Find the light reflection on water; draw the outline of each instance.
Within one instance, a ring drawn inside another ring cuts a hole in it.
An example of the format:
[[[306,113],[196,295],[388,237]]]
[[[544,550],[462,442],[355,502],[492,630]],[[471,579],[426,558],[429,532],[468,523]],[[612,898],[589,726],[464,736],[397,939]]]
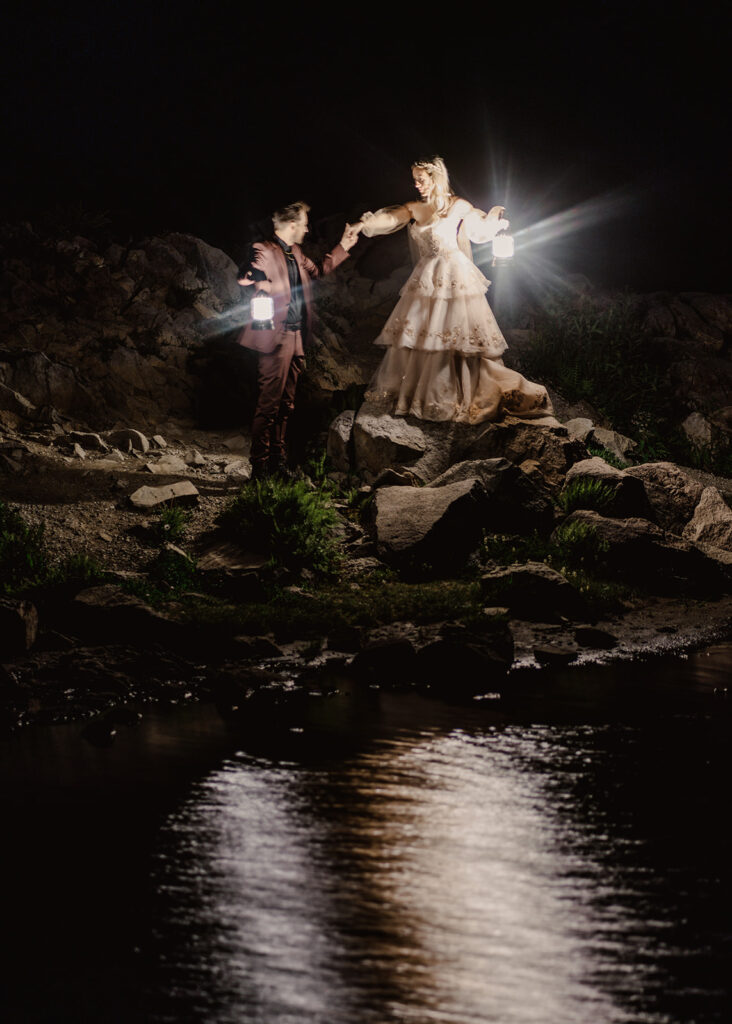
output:
[[[197,1020],[259,1024],[398,1022],[476,1024],[727,1021],[722,980],[730,943],[729,920],[721,917],[719,870],[730,854],[719,846],[719,778],[729,756],[711,721],[697,717],[653,725],[504,725],[485,719],[460,726],[393,728],[348,757],[299,764],[237,754],[201,783],[163,829],[155,866],[157,937],[161,963],[153,983],[154,1021]],[[381,695],[383,717],[409,719],[402,699]],[[715,845],[700,854],[694,843]]]

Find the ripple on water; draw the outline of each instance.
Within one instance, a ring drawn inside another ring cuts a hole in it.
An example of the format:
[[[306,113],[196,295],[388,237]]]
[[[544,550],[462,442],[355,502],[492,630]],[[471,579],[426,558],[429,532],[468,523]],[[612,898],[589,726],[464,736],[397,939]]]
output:
[[[428,1022],[554,1024],[691,1020],[723,1021],[723,957],[729,955],[729,926],[722,935],[713,904],[720,888],[714,857],[695,861],[687,829],[704,826],[698,842],[714,842],[714,815],[701,815],[696,787],[720,768],[722,749],[710,744],[709,724],[700,718],[662,726],[497,726],[399,731],[342,760],[305,765],[282,764],[240,753],[204,780],[165,825],[155,864],[157,939],[160,961],[153,992],[156,1021],[191,1020],[261,1024]],[[709,904],[699,912],[699,885],[707,884]]]

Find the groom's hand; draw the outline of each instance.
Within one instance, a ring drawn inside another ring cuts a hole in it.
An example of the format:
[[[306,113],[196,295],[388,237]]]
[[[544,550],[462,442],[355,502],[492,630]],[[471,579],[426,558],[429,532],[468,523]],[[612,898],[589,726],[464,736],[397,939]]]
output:
[[[344,249],[348,251],[357,241],[362,225],[360,222],[355,224],[346,224],[346,227],[340,243]]]

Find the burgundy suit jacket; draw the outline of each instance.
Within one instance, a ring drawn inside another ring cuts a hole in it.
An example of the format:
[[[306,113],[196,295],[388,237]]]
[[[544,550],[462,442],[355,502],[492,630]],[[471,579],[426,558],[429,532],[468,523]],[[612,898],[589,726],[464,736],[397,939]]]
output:
[[[248,273],[255,269],[263,272],[266,279],[253,283],[253,294],[264,291],[274,299],[273,330],[254,330],[250,321],[242,330],[237,340],[238,344],[265,354],[271,353],[283,339],[287,314],[291,293],[286,257],[278,241],[272,240],[253,244]],[[318,266],[303,253],[299,245],[293,243],[292,250],[299,268],[303,295],[303,316],[302,335],[304,347],[310,343],[312,328],[312,280],[332,271],[347,258],[348,254],[339,243],[322,261],[322,266]]]

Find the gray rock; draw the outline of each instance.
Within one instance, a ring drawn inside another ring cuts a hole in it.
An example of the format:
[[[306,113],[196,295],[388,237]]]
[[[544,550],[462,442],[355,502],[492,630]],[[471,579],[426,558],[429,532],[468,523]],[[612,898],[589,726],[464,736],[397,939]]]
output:
[[[628,457],[637,446],[635,441],[615,431],[597,426],[593,428],[589,443],[596,443],[609,452],[619,460],[627,464],[629,460]]]
[[[529,562],[493,568],[481,575],[481,588],[483,599],[490,604],[508,607],[511,616],[532,621],[555,621],[559,617],[587,619],[588,615],[587,603],[579,591],[561,574],[543,563]]]
[[[567,420],[564,425],[569,434],[570,438],[583,442],[587,442],[589,436],[595,428],[592,419],[580,417]]]
[[[682,532],[684,538],[695,543],[700,542],[732,552],[732,512],[722,496],[715,487],[706,487],[702,492],[701,497],[692,517]]]
[[[346,473],[350,470],[353,427],[356,414],[355,410],[344,410],[330,424],[327,440],[327,454],[335,470]]]
[[[146,463],[145,467],[148,471],[158,475],[175,475],[185,473],[187,468],[186,462],[178,456],[166,453],[157,460]]]
[[[486,491],[477,479],[468,479],[436,488],[388,487],[379,489],[376,493],[374,518],[376,534],[377,553],[387,561],[405,566],[422,564],[431,565],[438,572],[460,568],[481,542],[486,504]]]
[[[38,615],[36,607],[29,601],[0,597],[0,656],[4,657],[22,653],[30,649],[36,641],[38,629]]]
[[[88,451],[109,452],[109,447],[99,434],[72,430],[67,436],[68,440],[78,443],[81,447]]]
[[[118,448],[122,451],[136,451],[146,454],[150,447],[149,442],[145,435],[139,431],[132,429],[119,429],[107,432],[104,436],[106,440],[113,446]]]
[[[704,447],[710,444],[712,439],[712,427],[708,420],[699,412],[692,412],[681,424],[682,428],[690,441],[698,447]]]
[[[206,463],[206,459],[201,453],[196,450],[187,453],[184,457],[184,463],[189,466],[204,466]]]
[[[249,459],[242,458],[225,464],[224,471],[225,475],[244,482],[251,478],[252,468]]]
[[[130,495],[129,500],[134,507],[143,510],[149,510],[165,503],[187,505],[192,505],[198,502],[199,493],[193,483],[188,480],[158,487],[143,486]]]
[[[646,495],[653,510],[653,520],[664,529],[681,536],[684,528],[691,518],[703,492],[704,486],[670,461],[643,464],[625,469],[625,475],[640,480],[645,488]]]
[[[151,441],[156,447],[160,449],[164,449],[167,447],[167,443],[162,435],[158,434],[152,436]]]
[[[428,446],[427,438],[421,428],[404,419],[381,414],[373,405],[364,402],[355,418],[353,426],[353,437],[355,452],[355,463],[358,470],[367,474],[374,478],[384,469],[399,464],[412,464],[424,454]]]

